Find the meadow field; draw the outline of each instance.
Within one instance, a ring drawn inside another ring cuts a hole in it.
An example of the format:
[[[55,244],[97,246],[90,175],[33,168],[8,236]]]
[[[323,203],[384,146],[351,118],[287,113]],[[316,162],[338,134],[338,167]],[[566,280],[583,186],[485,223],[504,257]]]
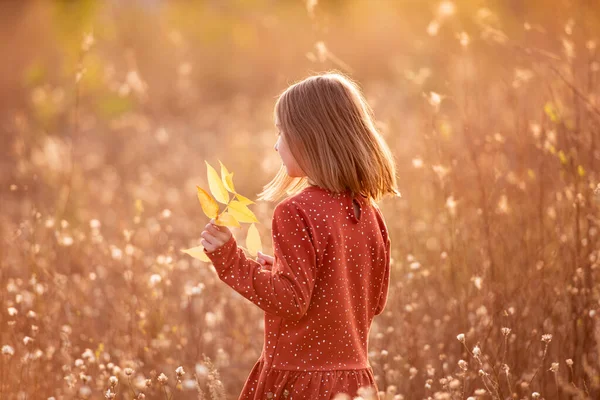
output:
[[[204,0],[8,1],[0,3],[0,262],[0,399],[236,399],[263,346],[263,312],[219,280],[213,267],[180,251],[200,244],[200,234],[207,221],[196,196],[196,185],[208,188],[205,162],[229,167],[239,192],[252,200],[280,168],[272,110],[278,94],[290,84],[314,73],[335,70],[346,74],[360,84],[397,162],[400,197],[380,201],[392,241],[392,266],[389,298],[385,311],[375,318],[369,338],[370,359],[383,400],[452,399],[600,399],[600,42],[600,3],[592,0]],[[271,216],[276,203],[258,202],[250,206],[261,222],[258,226],[266,254],[271,253]],[[247,226],[232,232],[245,238]],[[363,398],[352,392],[347,399]]]

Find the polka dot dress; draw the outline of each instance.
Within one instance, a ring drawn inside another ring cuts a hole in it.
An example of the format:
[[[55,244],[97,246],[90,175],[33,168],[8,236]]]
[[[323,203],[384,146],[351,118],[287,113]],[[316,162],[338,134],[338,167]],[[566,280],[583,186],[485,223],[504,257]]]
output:
[[[377,391],[372,369],[368,361],[368,335],[373,318],[382,312],[386,304],[389,284],[390,242],[386,225],[376,204],[359,195],[352,197],[351,192],[334,193],[317,186],[309,186],[301,192],[282,201],[275,208],[272,223],[274,262],[272,268],[265,268],[238,248],[234,237],[214,252],[205,254],[211,259],[220,279],[246,298],[265,311],[265,330],[262,354],[252,369],[239,398],[245,400],[256,399],[331,399],[338,393],[346,393],[354,397],[359,387],[368,386]]]

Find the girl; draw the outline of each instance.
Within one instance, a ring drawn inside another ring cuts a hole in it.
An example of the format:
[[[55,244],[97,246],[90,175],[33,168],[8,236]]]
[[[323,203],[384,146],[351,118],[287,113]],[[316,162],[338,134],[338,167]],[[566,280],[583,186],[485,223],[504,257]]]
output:
[[[259,195],[259,200],[274,200],[290,195],[275,207],[272,223],[273,258],[259,253],[258,261],[247,258],[228,228],[215,225],[213,220],[204,228],[201,241],[221,280],[265,311],[265,330],[262,354],[249,375],[239,399],[330,399],[340,392],[354,396],[361,387],[378,399],[378,391],[368,359],[368,337],[372,319],[383,311],[387,300],[390,270],[390,240],[385,222],[375,202],[387,194],[397,195],[394,161],[389,149],[374,126],[372,112],[355,84],[342,74],[330,73],[310,77],[289,87],[276,102],[274,115],[279,137],[274,147],[282,159],[283,167]]]

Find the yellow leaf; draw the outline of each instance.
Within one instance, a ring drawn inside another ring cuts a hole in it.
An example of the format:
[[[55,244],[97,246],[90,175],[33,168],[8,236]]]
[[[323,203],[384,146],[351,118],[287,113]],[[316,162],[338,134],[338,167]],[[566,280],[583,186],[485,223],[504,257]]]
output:
[[[198,186],[197,185],[198,198],[204,212],[206,216],[212,219],[218,217],[219,207],[215,200],[205,190]]]
[[[237,200],[233,200],[228,204],[228,209],[229,213],[235,217],[239,222],[249,222],[247,223],[259,222],[254,214],[250,211],[246,205]]]
[[[262,251],[261,239],[257,228],[256,228],[255,224],[251,224],[249,228],[248,233],[246,240],[246,245],[249,252],[252,256],[257,256],[257,251]]]
[[[213,195],[218,202],[225,204],[229,203],[229,194],[223,183],[221,179],[214,168],[205,160],[207,167],[207,176],[210,190]]]
[[[230,192],[235,193],[235,189],[233,183],[233,173],[229,173],[225,178],[225,182],[224,183],[226,187]]]
[[[225,187],[229,192],[234,193],[235,193],[235,191],[232,178],[234,173],[230,173],[221,161],[219,159],[219,161],[221,168],[221,179]]]
[[[560,120],[560,116],[558,112],[557,108],[553,103],[549,102],[547,102],[544,107],[544,110],[552,122],[558,123]]]
[[[138,214],[141,214],[144,210],[143,204],[141,199],[136,199],[135,203],[135,207]]]
[[[251,200],[243,196],[238,193],[236,193],[236,196],[239,201],[243,204],[246,205],[253,204],[255,203]]]
[[[99,359],[100,354],[104,351],[104,344],[101,342],[100,342],[95,352],[96,359]]]
[[[451,125],[447,122],[445,121],[443,121],[440,123],[439,130],[443,138],[448,139],[452,136],[452,129]]]
[[[223,212],[225,213],[220,214],[216,220],[216,224],[219,225],[223,226],[240,227],[240,225],[236,218],[228,212]]]
[[[578,173],[580,177],[586,176],[585,175],[585,170],[580,164],[578,167]]]
[[[567,156],[565,154],[561,149],[558,153],[558,158],[559,156],[560,161],[562,164],[566,164],[568,160]]]
[[[531,170],[533,169],[528,169],[527,171],[528,175],[530,178],[531,179],[535,179],[536,176],[535,171]]]
[[[205,262],[212,262],[204,252],[204,250],[203,246],[196,246],[198,247],[189,248],[191,249],[181,250],[181,251],[195,258]]]

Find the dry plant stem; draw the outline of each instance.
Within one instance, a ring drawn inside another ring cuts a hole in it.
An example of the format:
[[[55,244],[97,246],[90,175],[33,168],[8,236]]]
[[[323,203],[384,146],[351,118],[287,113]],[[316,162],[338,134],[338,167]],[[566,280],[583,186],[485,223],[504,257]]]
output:
[[[506,361],[506,357],[508,348],[508,335],[504,335],[504,351],[502,359],[502,365],[506,366],[507,367]],[[509,396],[512,396],[512,386],[510,382],[509,370],[505,368],[505,373],[507,381],[508,390],[509,392]],[[499,378],[498,381],[499,383]]]
[[[490,272],[490,279],[493,288],[496,283],[495,268],[496,268],[492,251],[492,244],[490,219],[486,205],[487,201],[487,195],[481,169],[479,164],[477,161],[477,152],[473,144],[473,140],[468,122],[467,113],[467,109],[462,109],[455,101],[454,103],[461,112],[462,116],[463,133],[466,140],[469,157],[475,168],[478,186],[480,193],[480,205],[482,212],[485,236],[487,247],[487,251],[490,262],[489,270]],[[469,97],[465,90],[465,104],[468,97]],[[492,312],[493,316],[495,313],[495,303]]]
[[[585,102],[588,107],[596,116],[600,118],[600,110],[590,101],[586,95],[585,95],[572,83],[558,71],[558,69],[551,65],[548,65],[551,70],[568,86],[577,97]]]
[[[194,359],[198,358],[200,350],[199,343],[200,341],[198,335],[201,328],[196,325],[198,325],[195,319],[193,309],[193,299],[191,295],[188,298],[188,302],[186,308],[186,314],[187,316],[186,321],[189,325],[189,329],[194,339],[193,341],[194,345]]]
[[[500,386],[500,375],[498,371],[494,365],[498,362],[495,359],[493,363],[491,363],[492,367],[491,368],[496,380],[495,382],[490,379],[500,399],[504,398],[501,387]]]
[[[569,365],[570,373],[570,382],[573,387],[578,391],[581,391],[581,389],[577,386],[573,380],[574,376],[574,372],[572,366],[573,365]],[[585,380],[584,383],[585,385]]]
[[[534,373],[534,374],[529,382],[529,386],[530,385],[540,369],[541,367],[542,369],[543,365],[547,351],[548,345],[548,341],[547,343],[546,341],[544,350],[543,355],[540,366],[538,367]]]
[[[229,207],[229,203],[228,203],[224,210],[220,213],[218,213],[216,218],[214,219],[218,220],[219,216],[226,212]]]
[[[496,279],[495,268],[496,268],[492,251],[492,241],[491,224],[487,204],[487,194],[482,171],[477,159],[477,152],[473,144],[473,139],[470,132],[470,128],[466,121],[463,121],[464,126],[463,131],[466,139],[469,157],[475,169],[477,180],[477,184],[480,194],[480,207],[482,211],[483,227],[488,256],[490,261],[489,269],[490,275],[490,281],[494,290],[497,283]],[[493,305],[492,311],[492,315],[495,315],[496,311],[496,304]]]
[[[4,363],[5,365],[4,358],[3,360],[0,363],[0,398],[3,398],[3,392],[5,379],[4,378]],[[2,357],[5,358],[3,355],[2,356]]]
[[[513,392],[511,383],[510,382],[510,376],[508,371],[506,371],[506,375],[507,383],[509,391],[509,396],[512,396]]]
[[[492,391],[488,385],[488,384],[485,379],[486,376],[482,376],[482,382],[484,385],[487,391],[491,394],[492,394]],[[501,400],[500,396],[497,393],[497,391],[494,390],[494,392],[496,392],[497,396],[496,396],[498,400]]]
[[[79,113],[80,91],[80,76],[78,76],[83,70],[83,60],[85,53],[83,49],[79,54],[75,85],[75,102],[74,107],[73,128],[71,132],[70,157],[69,169],[66,186],[66,195],[62,205],[58,205],[56,210],[57,220],[62,219],[66,210],[72,190],[74,175],[75,145],[75,135],[77,134],[79,127]]]
[[[469,354],[479,362],[481,368],[482,367],[483,369],[483,364],[479,356],[475,356],[468,348],[466,345],[466,341],[462,341],[463,345]],[[489,379],[493,389],[498,399],[502,399],[498,391],[498,387],[497,386],[492,380],[488,378]],[[489,393],[492,393],[486,381],[485,380],[485,376],[482,376],[482,381]]]
[[[585,381],[585,379],[583,379],[583,382],[584,390],[587,396],[590,397],[589,391],[587,385]]]
[[[131,384],[131,379],[128,375],[128,382],[129,388],[131,391],[133,395],[133,399],[134,399],[138,396],[137,395]]]
[[[502,364],[506,364],[506,357],[508,345],[508,339],[507,335],[504,335],[504,351],[502,360]]]
[[[502,397],[499,391],[499,387],[489,376],[489,374],[486,374],[483,378],[482,376],[482,381],[484,381],[484,384],[490,393],[491,393],[491,391],[486,383],[484,378],[487,378],[498,400],[502,400]]]
[[[24,374],[25,366],[22,365],[19,372],[19,381],[24,383],[26,386],[26,377],[25,380],[23,376]]]
[[[29,390],[30,384],[29,386],[30,376],[30,370],[31,360],[28,360],[27,365],[27,367],[25,371],[25,384],[24,386],[28,388],[27,390],[25,399],[27,399],[29,396]]]
[[[199,379],[198,381],[198,377],[195,373],[194,376],[194,378],[196,383],[197,397],[198,400],[203,400],[204,398],[204,393],[200,386]]]
[[[465,348],[469,354],[473,357],[474,357],[472,353],[466,345],[466,343],[464,340],[462,343]]]
[[[484,371],[484,375],[482,377],[482,381],[488,391],[488,392],[492,393],[485,378],[487,378],[496,395],[499,400],[503,399],[498,391],[498,386],[494,383],[496,382],[492,381],[488,374]],[[475,355],[475,359],[479,362],[479,365],[483,371],[483,363],[480,357]]]

